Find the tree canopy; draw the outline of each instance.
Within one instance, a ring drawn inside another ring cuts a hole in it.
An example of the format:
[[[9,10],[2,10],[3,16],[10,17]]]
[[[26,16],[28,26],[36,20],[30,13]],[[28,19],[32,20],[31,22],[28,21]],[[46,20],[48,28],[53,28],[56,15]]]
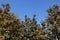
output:
[[[45,21],[44,21],[40,24],[42,25],[41,27],[39,23],[38,25],[35,17],[37,16],[35,15],[37,14],[34,14],[32,19],[30,19],[29,16],[28,18],[26,14],[25,16],[25,20],[23,21],[19,20],[14,14],[15,13],[10,12],[10,5],[8,4],[2,4],[2,8],[0,8],[0,39],[3,38],[3,40],[56,40],[56,39],[60,40],[60,9],[58,5],[53,5],[53,7],[48,9],[47,12],[48,12],[48,16]]]

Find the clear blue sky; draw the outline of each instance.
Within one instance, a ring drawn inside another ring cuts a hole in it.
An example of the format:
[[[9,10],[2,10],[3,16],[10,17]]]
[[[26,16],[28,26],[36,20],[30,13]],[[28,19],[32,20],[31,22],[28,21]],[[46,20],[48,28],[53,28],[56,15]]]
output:
[[[22,20],[24,20],[24,15],[28,15],[28,17],[32,18],[33,14],[37,14],[37,17],[36,18],[38,22],[39,23],[46,19],[47,15],[48,15],[46,11],[48,8],[55,4],[56,4],[60,5],[60,0],[0,0],[0,8],[2,3],[3,4],[9,3],[11,7],[10,11],[11,9],[11,12],[14,12],[17,17]]]

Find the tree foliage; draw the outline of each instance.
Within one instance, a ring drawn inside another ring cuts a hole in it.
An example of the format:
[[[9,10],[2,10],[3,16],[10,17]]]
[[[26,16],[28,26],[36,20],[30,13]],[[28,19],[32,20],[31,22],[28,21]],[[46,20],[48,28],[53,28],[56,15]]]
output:
[[[60,9],[58,5],[54,5],[53,7],[48,9],[47,12],[48,12],[48,16],[45,21],[44,21],[40,24],[42,25],[41,27],[39,23],[38,25],[35,17],[36,17],[36,14],[34,14],[32,19],[30,19],[29,16],[28,18],[26,14],[25,16],[25,20],[23,21],[19,20],[11,11],[10,13],[10,5],[8,4],[2,4],[2,8],[0,8],[0,37],[1,35],[0,40],[3,36],[4,40],[56,40],[56,38],[60,40]]]

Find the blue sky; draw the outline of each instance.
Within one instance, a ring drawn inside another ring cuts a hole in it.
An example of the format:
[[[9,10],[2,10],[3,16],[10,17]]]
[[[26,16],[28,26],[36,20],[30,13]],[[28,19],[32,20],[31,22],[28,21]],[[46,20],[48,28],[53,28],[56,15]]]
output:
[[[24,15],[28,15],[29,18],[32,18],[34,13],[35,14],[37,15],[36,19],[38,22],[39,23],[46,19],[46,18],[48,15],[46,10],[51,7],[55,4],[56,4],[60,5],[60,0],[0,0],[0,8],[2,3],[3,4],[9,3],[11,8],[10,7],[11,12],[15,13],[15,14],[19,19],[24,20]]]

